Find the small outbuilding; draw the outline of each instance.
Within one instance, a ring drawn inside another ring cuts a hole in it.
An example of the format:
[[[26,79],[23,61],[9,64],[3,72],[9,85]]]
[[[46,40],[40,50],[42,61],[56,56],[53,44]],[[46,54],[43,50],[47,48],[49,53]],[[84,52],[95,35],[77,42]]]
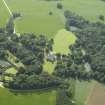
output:
[[[56,60],[56,55],[52,52],[50,52],[47,56],[47,60],[53,62]]]

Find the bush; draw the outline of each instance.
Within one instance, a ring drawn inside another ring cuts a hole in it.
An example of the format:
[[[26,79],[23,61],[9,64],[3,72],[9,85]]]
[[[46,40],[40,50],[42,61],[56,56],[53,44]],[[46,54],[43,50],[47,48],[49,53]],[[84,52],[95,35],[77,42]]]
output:
[[[57,7],[58,9],[62,9],[63,7],[64,6],[60,3],[57,3]]]

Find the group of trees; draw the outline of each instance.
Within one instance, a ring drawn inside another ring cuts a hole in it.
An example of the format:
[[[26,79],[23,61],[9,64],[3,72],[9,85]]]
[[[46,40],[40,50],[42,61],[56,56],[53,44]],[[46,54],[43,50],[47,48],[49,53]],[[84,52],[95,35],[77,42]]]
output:
[[[28,89],[39,89],[57,87],[59,86],[56,105],[72,105],[76,104],[72,102],[73,96],[72,92],[71,92],[69,84],[65,85],[65,81],[70,79],[71,78],[75,79],[88,81],[92,79],[105,83],[105,29],[105,25],[101,22],[93,23],[86,20],[82,17],[77,15],[76,14],[69,11],[65,11],[64,15],[65,15],[67,21],[66,22],[66,27],[69,31],[71,26],[77,27],[77,30],[75,30],[75,34],[77,37],[75,44],[74,44],[69,47],[70,51],[67,55],[56,54],[56,63],[54,71],[52,75],[48,74],[49,73],[44,72],[43,68],[44,60],[46,54],[49,54],[50,51],[54,51],[52,46],[54,43],[53,39],[48,39],[43,35],[38,36],[33,34],[34,33],[26,33],[22,34],[19,36],[15,33],[13,33],[14,29],[14,21],[13,17],[10,18],[6,26],[6,28],[0,28],[0,59],[2,59],[6,61],[8,56],[7,51],[8,51],[18,58],[19,59],[15,62],[20,62],[25,66],[23,67],[17,68],[17,73],[13,77],[12,81],[6,82],[5,85],[6,86],[13,89],[23,89],[21,90]],[[14,14],[14,18],[20,16],[20,14]],[[86,63],[87,64],[91,67],[90,68],[86,67]],[[104,17],[100,17],[101,20]]]
[[[62,3],[57,3],[57,8],[59,9],[63,9],[63,7]]]
[[[1,27],[0,36],[0,59],[2,59],[8,62],[8,58],[9,56],[7,52],[9,52],[17,58],[16,63],[21,62],[24,66],[25,67],[21,66],[19,68],[15,67],[17,70],[17,71],[16,75],[13,75],[12,80],[12,81],[5,82],[5,86],[6,86],[13,89],[41,89],[45,88],[56,87],[60,85],[61,84],[61,80],[57,77],[51,75],[45,72],[44,73],[43,67],[45,55],[52,51],[53,39],[48,39],[43,35],[37,36],[31,33],[25,33],[19,36],[15,33],[13,33],[14,26],[13,25],[13,18],[10,18],[8,23],[7,24],[5,29],[2,29]]]
[[[105,17],[102,15],[100,15],[99,18],[102,22],[103,21],[105,20]]]
[[[13,18],[15,19],[21,17],[21,14],[17,12],[13,12],[15,13],[11,13],[13,14]]]
[[[88,20],[86,20],[81,16],[79,16],[72,12],[68,10],[67,9],[64,13],[64,15],[66,19],[66,27],[69,31],[71,25],[72,26],[82,29],[80,28],[82,28],[86,27],[89,23],[90,24]]]
[[[55,55],[57,56],[56,62],[57,60],[57,65],[56,65],[54,73],[51,75],[46,72],[44,72],[43,67],[45,55],[49,53],[51,51],[53,51],[53,47],[52,46],[54,43],[53,39],[48,39],[43,35],[38,36],[31,33],[27,33],[21,34],[19,36],[15,33],[13,33],[14,29],[14,21],[13,17],[11,17],[8,22],[5,28],[0,28],[0,58],[1,58],[6,61],[9,62],[7,58],[9,57],[7,51],[14,55],[17,59],[15,62],[21,62],[24,66],[17,68],[16,66],[17,72],[15,75],[12,75],[12,82],[11,80],[7,82],[8,81],[4,81],[4,86],[5,86],[12,89],[28,90],[33,89],[38,89],[51,88],[58,87],[62,85],[64,88],[65,79],[55,73],[56,69],[58,68],[62,70],[63,69],[62,65],[59,65],[60,62],[64,63],[68,65],[69,65],[70,61],[71,63],[70,59],[65,59],[69,56],[59,54]],[[61,89],[60,87],[58,94],[59,93],[63,94],[63,98],[64,96],[65,98],[64,102],[68,104],[73,103],[69,99],[72,95],[73,94],[68,92],[70,92],[69,88],[64,89],[66,88]],[[17,17],[17,14],[14,15]],[[66,61],[69,60],[68,62]],[[58,67],[59,66],[61,67]]]
[[[38,75],[33,73],[33,74],[28,73],[30,74],[28,74],[26,70],[26,72],[20,71],[24,73],[20,73],[16,74],[17,75],[13,77],[13,81],[10,81],[9,84],[9,88],[16,89],[26,90],[27,88],[27,90],[36,89],[47,89],[52,88],[52,89],[60,85],[61,83],[60,79],[51,75],[50,76],[47,72],[43,72]],[[6,85],[8,85],[7,83]]]
[[[14,27],[14,20],[17,18],[21,17],[21,14],[19,13],[14,12],[13,14],[12,12],[12,15],[9,19],[6,25],[6,32],[10,34],[13,33],[15,28]],[[4,31],[1,27],[0,31]]]
[[[100,22],[93,23],[85,20],[84,18],[74,14],[75,13],[72,13],[68,11],[65,12],[65,17],[67,18],[67,22],[66,23],[67,27],[74,26],[79,28],[75,31],[75,35],[77,36],[76,47],[74,48],[74,52],[71,54],[75,54],[73,53],[77,51],[78,46],[84,50],[85,52],[85,57],[83,57],[83,62],[84,60],[84,58],[87,62],[88,60],[88,62],[91,68],[91,70],[87,73],[85,77],[88,76],[93,79],[97,80],[97,81],[105,83],[105,54],[105,25],[104,23]],[[79,53],[81,51],[78,51],[78,56],[80,56]],[[77,57],[76,62],[78,62],[78,59]],[[72,47],[71,50],[73,50]],[[81,61],[81,60],[79,61],[80,63]],[[99,17],[102,18],[104,17]],[[74,44],[73,46],[75,46]]]
[[[6,25],[6,32],[10,34],[14,32],[14,23],[13,19],[14,21],[13,17],[10,17],[10,18]]]
[[[94,79],[95,80],[99,82],[105,83],[105,31],[105,27],[104,23],[100,22],[93,23],[86,20],[82,17],[77,15],[76,14],[69,11],[65,11],[64,14],[66,18],[66,22],[65,27],[66,25],[67,30],[70,30],[71,25],[72,26],[76,27],[76,29],[74,32],[77,38],[76,42],[72,45],[69,47],[70,51],[68,54],[69,55],[63,55],[59,54],[58,56],[57,63],[55,67],[54,75],[59,77],[65,80],[72,78],[72,79],[77,80],[77,79],[81,81],[89,81]],[[74,97],[71,97],[68,101],[68,96],[66,92],[66,90],[69,88],[65,88],[63,89],[59,89],[57,97],[57,105],[73,105],[75,104],[75,100],[73,104],[72,101]],[[99,19],[104,21],[104,17],[100,15]],[[74,94],[71,91],[69,93],[71,92],[71,96]],[[60,59],[61,58],[63,59]]]
[[[90,61],[89,63],[92,69],[93,74],[93,78],[98,81],[105,83],[105,58],[104,60],[105,56],[104,57],[105,53],[104,55],[105,51],[105,47],[104,49],[105,43],[105,32],[103,25],[97,25],[96,27],[88,28],[81,30],[80,29],[77,33],[76,31],[76,34],[79,38],[81,41],[81,45],[85,50],[89,56],[90,57]],[[103,28],[101,28],[102,26]]]
[[[85,80],[89,81],[91,78],[91,74],[92,76],[91,72],[89,72],[85,66],[87,62],[91,59],[88,58],[87,60],[88,55],[84,54],[82,51],[82,50],[78,44],[78,47],[75,43],[74,45],[70,46],[70,51],[71,51],[68,55],[62,56],[62,60],[57,61],[57,65],[55,67],[54,75],[58,76],[65,79],[67,78],[71,78],[81,80]]]
[[[105,0],[100,0],[103,1],[105,2]]]
[[[70,89],[59,89],[57,92],[56,105],[75,105],[75,101],[73,100],[72,101],[72,97],[73,99],[71,91]]]

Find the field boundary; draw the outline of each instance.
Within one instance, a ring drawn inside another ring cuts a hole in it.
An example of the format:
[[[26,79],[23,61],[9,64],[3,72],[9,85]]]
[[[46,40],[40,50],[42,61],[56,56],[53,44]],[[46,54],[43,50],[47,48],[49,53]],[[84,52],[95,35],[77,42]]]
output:
[[[9,91],[14,92],[20,93],[21,92],[37,92],[41,91],[39,92],[44,91],[52,91],[57,90],[58,87],[50,87],[48,88],[36,89],[23,90],[22,89],[18,90],[20,89],[11,89],[7,88]]]

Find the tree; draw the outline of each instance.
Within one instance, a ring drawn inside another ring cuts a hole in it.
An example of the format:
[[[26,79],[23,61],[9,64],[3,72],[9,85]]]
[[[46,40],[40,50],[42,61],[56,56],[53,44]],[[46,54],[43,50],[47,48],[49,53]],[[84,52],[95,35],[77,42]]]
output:
[[[102,22],[103,21],[105,20],[105,17],[102,15],[100,15],[99,18]]]
[[[13,12],[15,13],[11,13],[13,14],[13,18],[15,19],[22,16],[21,15],[20,13]]]
[[[63,7],[64,6],[60,3],[57,3],[57,7],[58,9],[62,9]]]
[[[6,31],[9,33],[13,33],[14,31],[14,24],[13,17],[11,17],[7,23],[6,26]]]
[[[49,15],[53,15],[53,11],[52,13],[50,10]]]
[[[5,28],[0,28],[0,33],[4,33],[5,32]]]

